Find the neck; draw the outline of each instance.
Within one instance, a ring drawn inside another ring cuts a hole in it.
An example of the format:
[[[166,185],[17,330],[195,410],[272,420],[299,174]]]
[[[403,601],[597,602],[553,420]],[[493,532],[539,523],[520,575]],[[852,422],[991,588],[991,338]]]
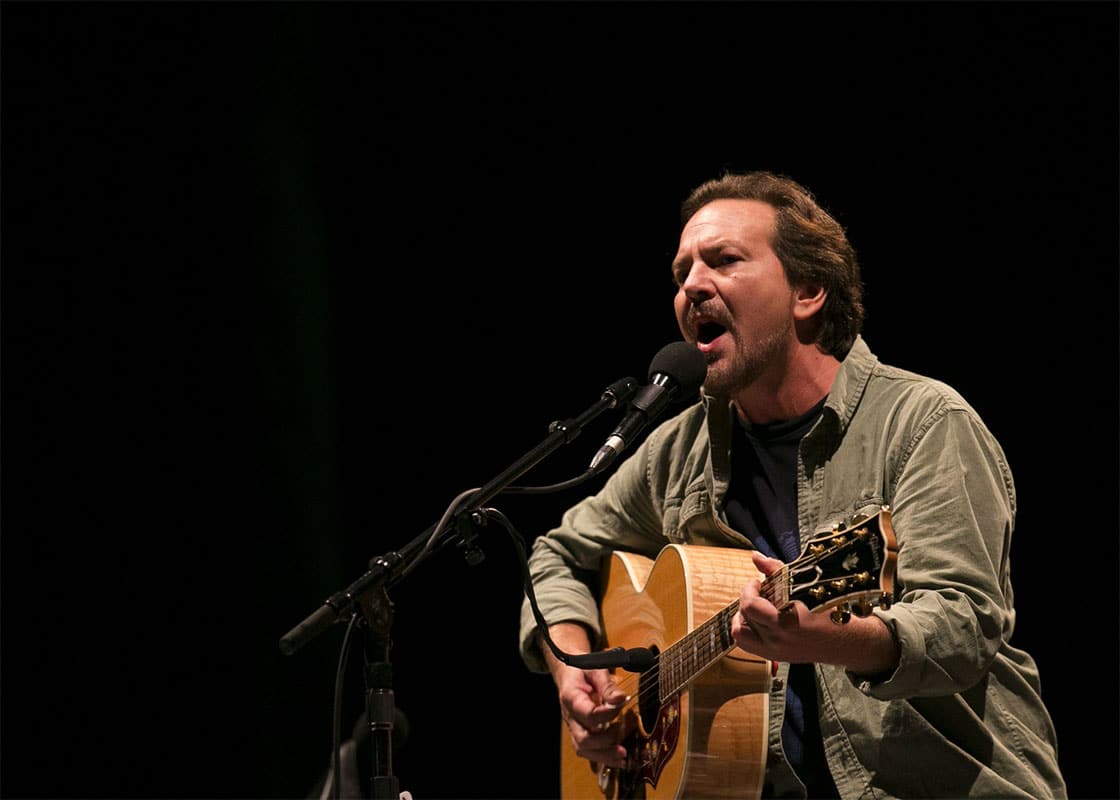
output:
[[[791,419],[806,413],[829,393],[840,364],[838,359],[823,352],[814,345],[798,345],[788,358],[774,365],[761,377],[736,393],[732,399],[741,418],[752,424],[764,424]]]

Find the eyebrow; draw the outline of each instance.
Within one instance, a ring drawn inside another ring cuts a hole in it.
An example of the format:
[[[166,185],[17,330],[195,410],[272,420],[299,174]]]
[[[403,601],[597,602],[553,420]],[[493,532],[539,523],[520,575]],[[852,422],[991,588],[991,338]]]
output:
[[[727,246],[731,246],[749,252],[749,248],[743,243],[736,239],[723,237],[711,242],[701,244],[700,249],[701,253],[715,251]],[[671,263],[671,268],[674,274],[686,259],[691,260],[691,254],[687,252],[685,254],[674,257]]]

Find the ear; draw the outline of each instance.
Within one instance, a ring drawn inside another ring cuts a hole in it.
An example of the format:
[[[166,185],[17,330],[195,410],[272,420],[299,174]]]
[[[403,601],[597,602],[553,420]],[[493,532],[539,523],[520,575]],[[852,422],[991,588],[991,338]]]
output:
[[[810,285],[795,287],[793,297],[793,312],[795,321],[804,321],[810,319],[822,308],[828,293],[820,286]]]

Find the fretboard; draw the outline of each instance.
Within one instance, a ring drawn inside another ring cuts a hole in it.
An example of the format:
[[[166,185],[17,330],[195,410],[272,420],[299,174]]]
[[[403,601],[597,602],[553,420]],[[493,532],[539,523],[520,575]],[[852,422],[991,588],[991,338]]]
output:
[[[738,612],[740,600],[736,599],[681,639],[664,650],[659,657],[659,693],[662,704],[684,688],[705,670],[734,648],[735,643],[731,635],[731,618]],[[780,610],[788,601],[788,569],[783,567],[765,580],[761,586],[761,595],[772,602]]]

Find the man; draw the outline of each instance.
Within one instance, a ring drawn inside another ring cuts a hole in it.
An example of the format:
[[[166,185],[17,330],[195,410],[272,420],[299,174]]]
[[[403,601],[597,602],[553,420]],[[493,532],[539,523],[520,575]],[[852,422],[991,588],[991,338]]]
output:
[[[674,309],[681,332],[706,357],[707,373],[700,401],[657,426],[594,495],[569,508],[556,528],[535,541],[530,562],[535,596],[552,642],[563,654],[583,654],[604,648],[599,568],[612,552],[631,552],[653,559],[670,543],[748,549],[762,579],[745,579],[728,628],[736,646],[774,665],[767,706],[762,797],[1001,797],[1063,798],[1067,794],[1056,756],[1056,737],[1032,656],[1011,645],[1015,616],[1008,558],[1017,504],[1012,476],[1000,445],[966,401],[946,384],[879,363],[862,338],[862,290],[856,257],[840,225],[798,184],[782,176],[759,172],[727,175],[697,187],[682,205],[680,245],[671,267],[677,285]],[[898,551],[891,584],[893,604],[861,610],[842,623],[799,600],[775,604],[764,584],[785,564],[798,558],[814,536],[880,515],[885,507]],[[567,665],[550,649],[527,598],[522,615],[521,652],[530,669],[552,673],[574,753],[599,767],[604,785],[634,769],[636,756],[622,739],[627,695],[616,672]]]

